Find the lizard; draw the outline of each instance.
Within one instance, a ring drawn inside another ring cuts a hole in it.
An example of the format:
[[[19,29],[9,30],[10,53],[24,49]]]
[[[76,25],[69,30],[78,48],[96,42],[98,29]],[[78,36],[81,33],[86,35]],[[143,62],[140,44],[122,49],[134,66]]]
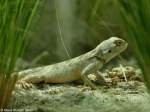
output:
[[[19,80],[23,82],[28,83],[34,84],[43,82],[46,83],[64,83],[73,81],[77,80],[82,79],[85,84],[89,86],[93,89],[97,89],[96,85],[92,83],[90,79],[87,77],[88,75],[93,73],[100,78],[101,78],[101,80],[105,82],[105,81],[104,77],[100,74],[99,73],[99,69],[103,67],[104,63],[105,64],[118,55],[126,49],[128,45],[128,43],[124,40],[120,38],[116,37],[110,37],[109,39],[105,40],[102,42],[92,50],[86,53],[74,58],[58,63],[50,65],[39,67],[29,69],[18,72],[19,78]]]

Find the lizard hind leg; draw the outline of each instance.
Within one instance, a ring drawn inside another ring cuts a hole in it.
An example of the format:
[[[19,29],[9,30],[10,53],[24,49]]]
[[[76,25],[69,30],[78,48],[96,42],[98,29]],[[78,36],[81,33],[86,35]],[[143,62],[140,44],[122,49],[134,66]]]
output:
[[[23,78],[19,80],[18,79],[18,83],[20,86],[21,87],[24,89],[29,89],[34,88],[34,85],[32,84],[37,84],[41,82],[44,82],[44,77],[43,76],[34,74],[33,76],[33,74],[29,76],[28,75]]]
[[[37,75],[32,75],[24,77],[25,78],[21,79],[27,83],[37,84],[38,83],[44,82],[44,76],[37,74],[39,75],[35,74]]]

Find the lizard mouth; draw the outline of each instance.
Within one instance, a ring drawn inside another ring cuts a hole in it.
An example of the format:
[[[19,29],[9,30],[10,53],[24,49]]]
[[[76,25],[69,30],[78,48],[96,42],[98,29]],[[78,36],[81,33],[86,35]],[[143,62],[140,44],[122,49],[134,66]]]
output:
[[[106,60],[104,58],[96,56],[96,57],[101,63],[105,64],[106,62]]]
[[[106,60],[102,58],[100,58],[101,61],[104,65],[106,62]]]

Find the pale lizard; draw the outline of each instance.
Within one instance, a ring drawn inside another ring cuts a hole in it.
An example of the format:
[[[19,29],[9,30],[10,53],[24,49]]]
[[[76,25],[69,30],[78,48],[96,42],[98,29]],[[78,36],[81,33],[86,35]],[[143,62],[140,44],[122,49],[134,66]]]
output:
[[[94,89],[98,88],[91,82],[87,76],[88,75],[92,73],[96,74],[97,75],[104,80],[106,80],[102,78],[104,77],[99,74],[98,75],[98,70],[106,63],[126,49],[128,44],[127,43],[125,40],[115,37],[112,37],[107,40],[105,40],[101,43],[94,49],[88,52],[87,53],[60,63],[58,63],[51,65],[39,67],[22,71],[17,74],[21,77],[21,81],[28,83],[38,83],[42,82],[47,83],[64,83],[73,81],[81,79],[85,82],[84,83],[88,85]]]

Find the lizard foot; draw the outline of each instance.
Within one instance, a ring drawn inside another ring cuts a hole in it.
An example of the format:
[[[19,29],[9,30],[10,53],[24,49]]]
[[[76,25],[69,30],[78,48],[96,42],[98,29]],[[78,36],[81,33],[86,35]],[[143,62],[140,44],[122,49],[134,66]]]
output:
[[[83,79],[84,85],[86,88],[86,85],[90,87],[92,88],[90,89],[96,90],[99,88],[89,80],[86,78]]]
[[[84,84],[85,87],[86,85],[90,87],[92,88],[90,89],[94,89],[94,90],[99,88],[95,87],[97,86],[95,85],[90,81],[92,80],[88,80],[90,79],[86,76],[84,75],[81,75],[81,79],[83,80]]]
[[[52,89],[47,89],[49,90],[45,91],[45,93],[52,94],[56,94],[64,92],[66,90],[64,90],[60,88],[50,88]]]
[[[34,88],[33,84],[28,83],[24,81],[20,81],[17,83],[20,89],[21,88],[28,90],[32,88]]]

